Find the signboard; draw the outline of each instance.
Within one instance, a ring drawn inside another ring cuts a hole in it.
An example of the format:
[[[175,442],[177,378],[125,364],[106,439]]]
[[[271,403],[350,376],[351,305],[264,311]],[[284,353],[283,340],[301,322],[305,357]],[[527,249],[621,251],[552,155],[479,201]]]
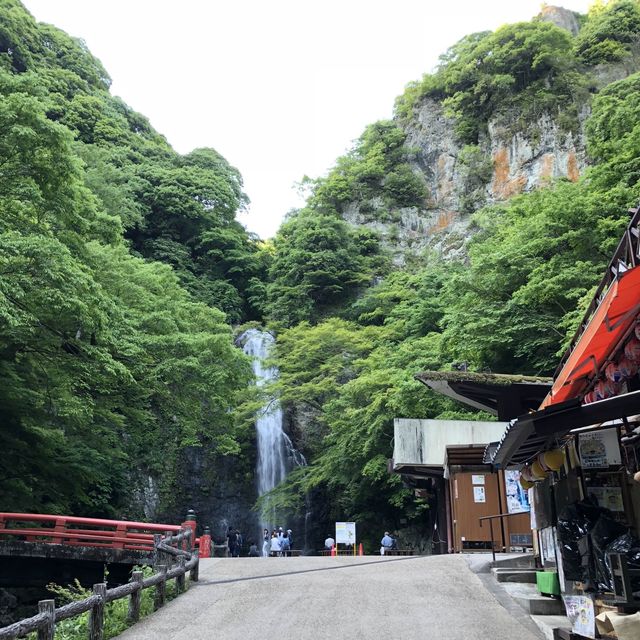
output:
[[[486,501],[485,488],[482,486],[473,486],[474,502],[477,503],[485,503]]]
[[[511,514],[529,512],[531,508],[529,503],[527,490],[524,489],[520,483],[520,471],[516,470],[506,470],[504,473],[506,492],[507,511]]]
[[[485,483],[485,476],[483,475],[472,475],[472,485],[484,485]]]
[[[616,428],[579,434],[579,452],[582,467],[586,469],[597,468],[606,468],[611,465],[621,465],[621,457]]]
[[[622,493],[622,489],[619,487],[595,487],[591,486],[587,488],[587,494],[596,498],[598,506],[606,508],[612,511],[620,512],[624,512],[624,506]]]
[[[336,543],[341,544],[354,545],[356,542],[356,522],[336,522]]]
[[[586,596],[563,596],[567,616],[571,622],[573,632],[588,638],[595,638],[595,618],[594,607],[592,599]]]

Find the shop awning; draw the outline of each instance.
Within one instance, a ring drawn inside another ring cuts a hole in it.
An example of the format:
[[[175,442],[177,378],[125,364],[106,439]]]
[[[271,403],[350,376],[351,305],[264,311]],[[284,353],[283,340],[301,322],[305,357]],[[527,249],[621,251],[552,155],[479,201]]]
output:
[[[549,393],[540,406],[544,408],[580,396],[585,390],[590,380],[597,375],[628,333],[640,310],[640,265],[622,273],[613,281],[557,376]]]
[[[472,372],[466,371],[427,371],[414,375],[415,379],[437,392],[474,408],[483,410],[497,416],[499,420],[510,420],[528,411],[537,409],[549,390],[552,382],[550,378],[530,376]]]
[[[576,429],[604,423],[615,419],[631,417],[640,414],[640,390],[589,404],[582,405],[579,399],[573,399],[518,418],[509,424],[492,457],[491,462],[495,468],[504,468],[508,466],[521,464],[529,460],[540,451],[544,450],[550,443]]]

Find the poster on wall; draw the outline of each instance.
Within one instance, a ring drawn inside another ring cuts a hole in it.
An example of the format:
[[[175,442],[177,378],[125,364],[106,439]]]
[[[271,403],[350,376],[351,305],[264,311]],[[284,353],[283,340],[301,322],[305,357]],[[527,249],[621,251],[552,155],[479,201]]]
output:
[[[483,475],[477,475],[473,474],[472,477],[472,485],[484,485],[485,483],[485,476]]]
[[[589,486],[586,493],[596,499],[598,506],[608,509],[615,512],[624,512],[624,505],[622,493],[622,489],[619,487],[597,487]]]
[[[588,638],[595,638],[595,620],[594,605],[592,599],[586,596],[563,596],[567,616],[572,624],[572,632]]]
[[[621,465],[621,457],[617,431],[616,428],[579,434],[579,453],[582,467],[586,469],[599,468],[606,468],[611,465]]]
[[[474,500],[475,503],[485,503],[486,501],[485,486],[473,486]]]
[[[520,471],[516,470],[506,470],[504,473],[506,492],[507,510],[510,514],[529,512],[531,509],[527,491],[520,485]]]
[[[341,544],[354,545],[356,542],[356,522],[336,522],[336,543]]]

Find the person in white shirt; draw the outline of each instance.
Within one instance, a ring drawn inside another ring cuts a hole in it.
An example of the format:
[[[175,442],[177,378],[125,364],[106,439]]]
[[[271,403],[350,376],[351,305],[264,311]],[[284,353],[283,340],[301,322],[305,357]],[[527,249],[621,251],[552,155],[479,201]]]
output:
[[[281,549],[281,545],[280,538],[273,532],[271,540],[271,557],[276,557],[280,556]]]
[[[335,541],[331,534],[327,534],[327,538],[326,538],[324,543],[325,549],[329,550],[333,548],[335,545]]]

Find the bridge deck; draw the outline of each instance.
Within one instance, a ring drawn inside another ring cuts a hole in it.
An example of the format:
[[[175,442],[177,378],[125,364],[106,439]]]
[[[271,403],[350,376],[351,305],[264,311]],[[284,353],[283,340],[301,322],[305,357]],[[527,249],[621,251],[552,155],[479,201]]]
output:
[[[394,557],[365,556],[361,557],[328,557],[213,559],[200,561],[200,583],[192,585],[187,593],[119,636],[119,640],[194,640],[216,638],[227,640],[246,640],[256,638],[268,638],[304,640],[381,638],[465,640],[485,640],[492,637],[531,640],[538,638],[500,605],[471,571],[462,556]]]

